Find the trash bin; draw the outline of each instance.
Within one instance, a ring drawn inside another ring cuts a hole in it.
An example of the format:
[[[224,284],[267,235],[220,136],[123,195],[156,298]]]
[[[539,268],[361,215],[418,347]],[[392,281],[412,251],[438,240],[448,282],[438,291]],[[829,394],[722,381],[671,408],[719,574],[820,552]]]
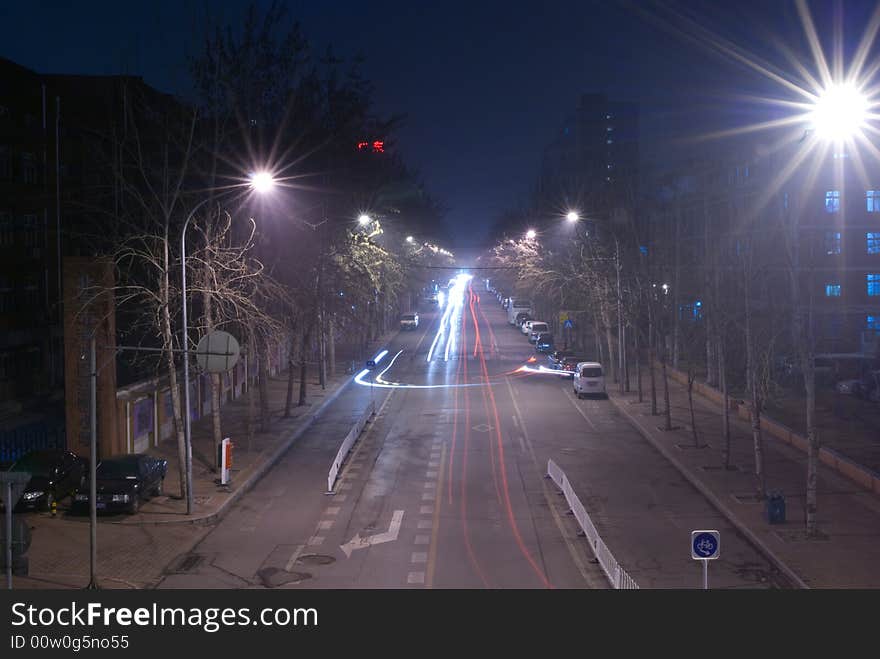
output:
[[[777,492],[770,495],[767,500],[767,516],[769,524],[777,524],[785,522],[785,501],[784,497],[781,493]]]

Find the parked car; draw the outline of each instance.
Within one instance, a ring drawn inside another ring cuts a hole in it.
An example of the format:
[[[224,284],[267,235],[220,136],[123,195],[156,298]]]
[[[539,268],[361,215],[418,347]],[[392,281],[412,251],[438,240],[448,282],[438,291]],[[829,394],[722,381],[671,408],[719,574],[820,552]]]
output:
[[[578,364],[585,361],[583,356],[569,355],[562,358],[557,364],[557,368],[560,370],[571,373],[573,376]]]
[[[541,321],[531,321],[528,336],[530,342],[535,343],[537,340],[539,335],[543,333],[550,333],[550,328],[548,323]]]
[[[604,372],[601,364],[597,362],[581,362],[576,365],[574,374],[572,380],[573,391],[579,399],[586,395],[598,395],[607,397],[604,379]]]
[[[522,329],[522,324],[528,320],[531,320],[532,318],[530,314],[526,312],[518,312],[515,318],[515,323],[516,327]]]
[[[401,330],[414,330],[418,328],[419,322],[419,317],[417,313],[405,313],[401,315],[400,322],[400,326]]]
[[[88,460],[72,452],[62,449],[44,449],[30,452],[23,456],[10,467],[9,471],[18,472],[29,472],[31,476],[14,508],[15,512],[21,512],[38,509],[45,511],[51,510],[52,504],[72,495],[84,480],[88,469]]]
[[[571,356],[575,354],[574,351],[568,350],[556,350],[548,355],[548,359],[553,367],[558,368],[563,358]]]
[[[142,501],[152,496],[160,496],[163,491],[163,482],[167,472],[167,460],[143,454],[127,454],[100,461],[96,468],[96,509],[103,512],[122,511],[136,514]],[[87,481],[77,491],[74,498],[73,512],[87,512],[89,508],[89,485]]]
[[[537,335],[535,342],[535,348],[537,352],[546,353],[554,352],[555,347],[552,333],[547,332],[543,332]]]
[[[835,391],[840,394],[856,396],[868,400],[876,401],[880,400],[880,370],[873,370],[868,372],[860,378],[856,378],[841,380],[835,383]]]
[[[530,329],[530,325],[533,319],[530,316],[530,318],[521,323],[519,326],[522,333],[528,336]]]

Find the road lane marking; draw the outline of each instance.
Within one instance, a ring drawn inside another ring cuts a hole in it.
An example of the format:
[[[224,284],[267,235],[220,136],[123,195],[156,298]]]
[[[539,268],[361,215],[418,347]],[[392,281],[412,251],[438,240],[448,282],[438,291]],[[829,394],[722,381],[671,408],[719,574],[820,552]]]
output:
[[[409,572],[407,579],[407,584],[425,584],[425,572]]]
[[[512,415],[512,419],[514,424],[518,429],[519,426],[519,422],[516,415]]]
[[[325,539],[323,536],[317,536],[317,535],[310,538],[307,543],[310,546],[318,546],[322,545]]]
[[[426,563],[428,555],[426,552],[413,552],[411,556],[411,563]]]
[[[331,529],[335,521],[331,520],[323,520],[318,523],[318,528],[322,530],[327,530]]]
[[[430,482],[426,482],[424,485],[424,489],[432,489],[436,488],[436,483]]]
[[[428,555],[426,588],[432,589],[437,557],[437,547],[440,516],[440,508],[438,505],[433,511],[433,518],[431,522],[431,538]],[[439,487],[437,494],[442,502],[443,475],[445,464],[446,445],[444,443],[442,451],[440,471],[438,479]],[[419,520],[419,528],[422,528],[423,521]]]
[[[414,545],[428,545],[430,542],[430,535],[415,535]]]
[[[348,559],[351,555],[354,550],[385,543],[392,542],[397,540],[404,515],[404,510],[394,510],[388,531],[362,537],[358,531],[352,540],[345,544],[340,546]]]
[[[567,388],[564,388],[566,397],[571,403],[582,417],[585,419],[592,430],[596,431],[597,429],[593,422],[587,415],[583,409],[581,405],[578,405],[573,395],[569,392]]]
[[[434,514],[434,506],[430,505],[424,505],[420,507],[420,514],[430,515]]]
[[[426,473],[426,478],[436,478],[438,474],[439,473],[435,470],[428,470]]]
[[[420,529],[425,529],[432,528],[432,524],[433,524],[432,520],[419,520],[417,524],[417,528]]]
[[[339,506],[334,506],[326,508],[324,514],[330,516],[334,516],[339,514],[340,508]]]

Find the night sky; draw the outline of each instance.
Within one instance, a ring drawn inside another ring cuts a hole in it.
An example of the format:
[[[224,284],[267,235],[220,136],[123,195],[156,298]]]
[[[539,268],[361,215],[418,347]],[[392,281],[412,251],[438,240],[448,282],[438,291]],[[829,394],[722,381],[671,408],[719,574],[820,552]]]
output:
[[[667,15],[662,6],[671,6],[751,51],[783,63],[774,44],[783,42],[800,53],[807,53],[794,5],[780,0],[664,3],[595,1],[537,3],[533,1],[444,3],[292,1],[287,4],[318,53],[331,43],[342,54],[362,53],[366,56],[365,75],[375,83],[377,110],[381,113],[404,113],[408,117],[397,138],[406,161],[420,172],[429,190],[449,207],[448,222],[460,245],[479,241],[500,210],[526,203],[539,166],[542,151],[582,93],[605,91],[613,99],[641,103],[644,155],[650,159],[685,137],[743,119],[741,94],[759,93],[785,94],[742,66],[716,56],[685,37],[691,31],[666,31],[653,18]],[[235,23],[248,3],[239,0],[119,2],[6,2],[0,12],[0,55],[43,73],[134,74],[166,92],[185,93],[188,80],[186,56],[201,49],[205,10]],[[844,2],[846,35],[856,42],[874,3]],[[827,31],[831,2],[811,3],[820,31]]]

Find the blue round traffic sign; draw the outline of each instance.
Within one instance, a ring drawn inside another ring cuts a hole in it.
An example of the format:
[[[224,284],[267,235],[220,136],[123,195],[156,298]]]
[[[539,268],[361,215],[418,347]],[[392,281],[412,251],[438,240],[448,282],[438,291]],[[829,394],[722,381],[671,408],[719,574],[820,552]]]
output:
[[[366,363],[366,368],[371,370],[375,368],[377,363],[373,360],[368,360]]]
[[[696,559],[712,559],[718,557],[719,547],[719,535],[717,531],[702,531],[698,532],[694,532],[692,536],[692,557]]]

